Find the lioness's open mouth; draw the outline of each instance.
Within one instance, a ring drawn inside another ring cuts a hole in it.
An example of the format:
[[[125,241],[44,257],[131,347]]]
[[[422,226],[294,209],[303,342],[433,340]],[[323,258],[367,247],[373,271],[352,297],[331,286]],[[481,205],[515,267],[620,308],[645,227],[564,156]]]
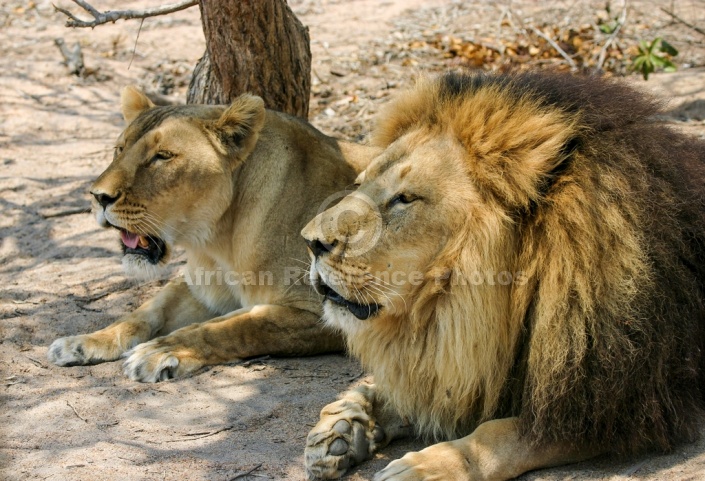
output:
[[[370,304],[361,304],[350,301],[346,299],[330,287],[321,281],[316,287],[316,291],[325,296],[325,299],[346,308],[356,317],[361,320],[365,320],[375,315],[379,310],[380,306],[376,303]]]
[[[116,227],[120,232],[122,243],[123,255],[134,254],[146,257],[149,262],[156,265],[162,259],[166,252],[166,245],[164,241],[158,237],[150,235],[142,235],[130,232],[122,228]]]

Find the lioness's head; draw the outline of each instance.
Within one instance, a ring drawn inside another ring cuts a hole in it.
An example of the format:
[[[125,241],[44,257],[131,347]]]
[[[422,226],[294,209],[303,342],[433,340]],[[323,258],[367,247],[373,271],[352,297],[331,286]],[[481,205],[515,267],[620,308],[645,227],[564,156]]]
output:
[[[188,247],[197,247],[207,243],[222,216],[232,203],[233,191],[233,173],[253,150],[264,121],[265,113],[262,100],[258,97],[243,94],[228,107],[190,105],[182,106],[155,106],[139,89],[128,87],[121,93],[122,113],[128,125],[116,142],[113,161],[89,189],[93,197],[93,209],[100,225],[119,229],[124,253],[123,264],[127,270],[138,274],[149,275],[154,268],[167,262],[171,246],[178,244]]]
[[[496,277],[505,270],[512,277],[514,225],[521,213],[529,211],[568,153],[574,128],[573,117],[533,97],[530,90],[508,88],[501,77],[449,75],[434,81],[421,82],[417,87],[390,104],[373,133],[373,143],[385,149],[357,179],[358,190],[312,220],[302,231],[312,255],[311,279],[318,292],[326,296],[324,311],[328,322],[351,333],[368,323],[427,319],[434,308],[432,300],[449,291],[451,282],[471,285],[480,273],[486,284],[477,288],[495,288],[497,296],[507,291],[505,280]]]

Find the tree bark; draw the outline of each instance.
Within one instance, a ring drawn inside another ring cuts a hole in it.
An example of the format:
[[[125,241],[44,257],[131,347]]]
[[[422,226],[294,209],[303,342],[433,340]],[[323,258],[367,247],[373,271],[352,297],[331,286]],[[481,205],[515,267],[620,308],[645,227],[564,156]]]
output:
[[[287,5],[286,0],[201,0],[199,4],[207,50],[195,69],[188,92],[188,103],[227,104],[240,94],[247,92],[263,97],[267,108],[281,111],[307,119],[310,89],[311,55],[307,28],[302,25]]]

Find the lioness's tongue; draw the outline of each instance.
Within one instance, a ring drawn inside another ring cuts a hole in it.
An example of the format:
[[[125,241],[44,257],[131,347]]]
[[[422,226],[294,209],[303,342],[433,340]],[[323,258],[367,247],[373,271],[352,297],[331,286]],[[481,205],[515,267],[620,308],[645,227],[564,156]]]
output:
[[[131,233],[125,231],[121,231],[121,239],[125,246],[132,249],[136,248],[139,242],[139,235]]]

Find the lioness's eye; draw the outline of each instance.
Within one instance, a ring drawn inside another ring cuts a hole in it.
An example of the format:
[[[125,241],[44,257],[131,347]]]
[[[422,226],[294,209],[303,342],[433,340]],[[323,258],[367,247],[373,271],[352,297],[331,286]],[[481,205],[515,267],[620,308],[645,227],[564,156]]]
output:
[[[411,194],[403,193],[399,193],[392,198],[388,203],[388,207],[392,207],[398,204],[409,204],[420,198]]]
[[[122,153],[123,149],[123,147],[121,146],[115,146],[114,149],[114,158],[115,158]]]
[[[163,151],[158,151],[151,160],[153,162],[161,160],[168,160],[174,157],[176,155],[171,152],[162,150]]]

